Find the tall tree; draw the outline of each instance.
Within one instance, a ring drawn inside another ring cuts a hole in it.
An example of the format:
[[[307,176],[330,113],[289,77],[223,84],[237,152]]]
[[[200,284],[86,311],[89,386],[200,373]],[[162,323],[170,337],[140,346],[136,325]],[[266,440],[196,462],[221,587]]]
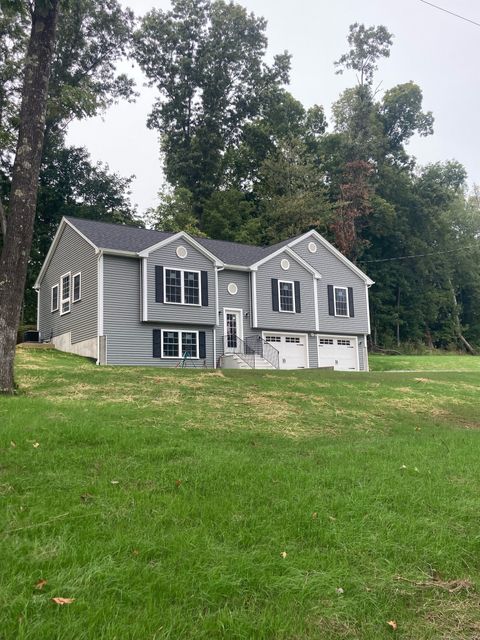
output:
[[[173,187],[186,189],[192,194],[193,212],[202,229],[205,202],[221,186],[224,170],[224,159],[230,148],[238,142],[247,123],[259,113],[263,101],[278,87],[288,79],[289,55],[283,54],[275,57],[272,65],[267,65],[264,60],[266,49],[265,20],[248,13],[239,5],[221,0],[173,0],[170,11],[153,10],[144,17],[136,36],[136,58],[149,80],[150,85],[157,88],[160,95],[148,120],[148,126],[160,132],[167,180]]]
[[[8,219],[3,215],[4,238],[0,258],[0,393],[11,393],[14,389],[14,377],[13,373],[16,337],[22,302],[34,224],[38,181],[41,163],[48,95],[49,81],[54,49],[59,0],[36,0],[34,4],[19,2],[19,10],[31,10],[31,31],[25,65],[17,147],[13,169]]]

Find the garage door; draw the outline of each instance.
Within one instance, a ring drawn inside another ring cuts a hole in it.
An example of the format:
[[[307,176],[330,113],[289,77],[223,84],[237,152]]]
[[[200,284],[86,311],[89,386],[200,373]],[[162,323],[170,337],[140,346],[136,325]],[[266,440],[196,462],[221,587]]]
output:
[[[308,368],[307,349],[307,335],[290,335],[269,333],[265,335],[265,340],[271,344],[279,353],[279,365],[280,369],[289,369]]]
[[[357,353],[358,347],[356,338],[350,338],[330,336],[318,336],[318,349],[319,367],[334,367],[335,370],[345,371],[354,370],[358,370],[358,355]]]

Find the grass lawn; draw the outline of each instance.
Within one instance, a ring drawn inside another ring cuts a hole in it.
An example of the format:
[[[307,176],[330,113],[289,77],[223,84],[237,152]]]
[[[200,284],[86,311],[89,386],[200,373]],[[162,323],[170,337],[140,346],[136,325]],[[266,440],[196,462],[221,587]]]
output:
[[[474,357],[470,355],[446,354],[440,354],[434,353],[432,354],[419,356],[413,355],[370,355],[369,360],[371,371],[449,371],[453,372],[472,371],[480,372],[480,357]]]
[[[327,371],[271,372],[226,372],[97,367],[86,360],[50,350],[18,349],[19,396],[0,399],[0,640],[39,640],[254,639],[291,640],[368,639],[455,640],[480,638],[480,463],[479,369],[459,372],[342,374]],[[53,597],[75,598],[74,603],[61,606],[51,601]],[[455,358],[431,358],[451,370]],[[374,358],[375,368],[382,368],[383,358]],[[41,590],[34,587],[40,580],[48,581]],[[387,623],[393,620],[399,626],[395,632]]]

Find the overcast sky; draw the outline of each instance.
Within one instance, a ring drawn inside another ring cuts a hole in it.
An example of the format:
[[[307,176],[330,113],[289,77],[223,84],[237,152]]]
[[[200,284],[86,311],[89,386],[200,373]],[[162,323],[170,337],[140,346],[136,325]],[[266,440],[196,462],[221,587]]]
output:
[[[427,138],[415,138],[408,147],[421,163],[456,159],[466,166],[470,183],[480,183],[480,167],[478,153],[480,146],[480,91],[478,77],[480,50],[480,28],[434,9],[416,0],[267,0],[239,0],[246,8],[268,20],[269,56],[287,49],[292,55],[290,92],[307,107],[315,103],[324,105],[329,115],[331,106],[341,91],[355,82],[354,74],[334,75],[333,61],[347,50],[346,37],[350,23],[362,22],[368,25],[385,25],[395,35],[391,57],[382,62],[376,77],[383,90],[411,80],[420,85],[424,95],[424,108],[433,112],[435,118],[434,135]],[[141,94],[135,104],[118,104],[100,117],[70,125],[68,140],[70,144],[87,146],[93,159],[108,163],[110,169],[124,176],[135,174],[131,200],[138,205],[139,214],[157,203],[157,192],[163,181],[157,134],[146,129],[146,120],[156,92],[143,86],[145,80],[141,72],[130,63],[122,63],[121,68],[135,77]],[[476,0],[433,0],[440,6],[480,22],[480,3]],[[154,7],[168,9],[169,0],[132,0],[126,3],[140,16]]]

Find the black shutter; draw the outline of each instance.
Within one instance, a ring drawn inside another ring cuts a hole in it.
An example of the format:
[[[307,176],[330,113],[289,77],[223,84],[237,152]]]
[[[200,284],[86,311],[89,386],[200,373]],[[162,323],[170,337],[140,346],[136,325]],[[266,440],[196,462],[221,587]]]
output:
[[[300,286],[300,282],[295,280],[294,284],[295,302],[295,309],[296,313],[301,313],[301,305]]]
[[[158,303],[164,303],[164,270],[163,266],[158,266],[158,264],[155,268],[155,301]]]
[[[334,316],[335,314],[334,292],[333,285],[329,285],[327,286],[328,298],[328,311],[330,316]]]
[[[161,358],[162,356],[162,349],[161,330],[157,329],[153,329],[153,357],[156,358]]]
[[[354,308],[353,289],[352,287],[348,287],[348,293],[349,309],[349,313],[350,317],[354,317],[355,315]]]
[[[205,331],[200,331],[199,334],[199,358],[201,359],[205,359],[206,357],[206,335]]]
[[[209,305],[208,294],[208,272],[206,271],[201,271],[201,298],[202,306],[207,306]]]
[[[279,311],[278,287],[278,279],[273,278],[271,279],[272,297],[272,307],[273,311]]]

